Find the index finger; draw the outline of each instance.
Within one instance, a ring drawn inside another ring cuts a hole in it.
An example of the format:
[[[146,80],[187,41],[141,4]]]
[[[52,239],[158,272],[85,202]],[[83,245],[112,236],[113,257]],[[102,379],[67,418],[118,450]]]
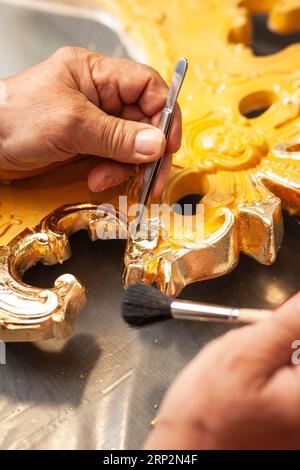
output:
[[[157,71],[147,65],[141,64],[131,60],[107,57],[94,54],[93,60],[90,60],[92,77],[101,100],[102,89],[115,88],[119,95],[120,100],[124,105],[139,104],[142,111],[146,116],[151,117],[157,113],[165,104],[168,92],[168,87],[166,83]]]
[[[151,124],[158,126],[160,114],[166,103],[169,87],[158,72],[154,69],[146,65],[135,62],[131,60],[103,57],[101,61],[97,60],[92,64],[92,71],[93,79],[97,89],[101,107],[102,95],[105,90],[115,90],[114,94],[118,96],[119,104],[115,106],[115,114],[121,114],[125,106],[137,104],[144,116],[149,118]],[[179,150],[181,142],[182,128],[182,120],[180,108],[178,104],[176,104],[172,126],[168,142],[167,153],[173,153]],[[108,110],[104,109],[105,113]]]

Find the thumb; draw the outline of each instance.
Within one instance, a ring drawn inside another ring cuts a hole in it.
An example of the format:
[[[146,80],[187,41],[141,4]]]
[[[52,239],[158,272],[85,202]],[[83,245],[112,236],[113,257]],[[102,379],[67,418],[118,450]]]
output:
[[[163,132],[151,125],[134,121],[130,121],[107,115],[95,107],[91,107],[85,118],[83,129],[77,133],[77,148],[81,154],[89,154],[97,156],[111,158],[118,161],[126,163],[143,163],[159,159],[164,153],[166,142]]]

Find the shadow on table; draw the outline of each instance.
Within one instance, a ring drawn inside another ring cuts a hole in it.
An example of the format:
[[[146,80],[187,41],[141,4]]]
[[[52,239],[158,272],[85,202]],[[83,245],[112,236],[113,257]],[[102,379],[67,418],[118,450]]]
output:
[[[0,368],[0,393],[18,401],[25,401],[38,403],[49,402],[56,404],[68,402],[75,406],[79,405],[81,398],[88,383],[88,379],[90,374],[101,355],[101,350],[92,336],[78,334],[62,345],[55,341],[46,342],[40,345],[32,343],[13,343],[7,344],[7,365]]]

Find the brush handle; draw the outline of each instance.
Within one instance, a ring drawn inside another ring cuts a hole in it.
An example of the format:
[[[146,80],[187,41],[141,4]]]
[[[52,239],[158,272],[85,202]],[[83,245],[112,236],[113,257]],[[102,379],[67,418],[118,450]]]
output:
[[[270,310],[250,309],[243,308],[245,309],[239,309],[239,313],[238,318],[235,320],[240,323],[248,323],[246,324],[255,323],[264,320],[269,319],[273,314],[274,313]]]
[[[244,323],[255,323],[270,318],[273,312],[269,310],[249,309],[242,309],[220,306],[189,301],[176,300],[171,303],[171,313],[172,317],[177,319],[199,321],[231,323],[229,322]]]

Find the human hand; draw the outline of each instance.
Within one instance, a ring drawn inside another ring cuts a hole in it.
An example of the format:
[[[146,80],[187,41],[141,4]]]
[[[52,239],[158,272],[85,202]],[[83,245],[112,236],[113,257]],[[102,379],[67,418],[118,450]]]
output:
[[[166,177],[171,165],[171,154],[179,149],[181,140],[181,116],[178,104],[167,147],[163,133],[152,125],[158,124],[160,112],[165,104],[168,91],[168,87],[158,73],[151,68],[128,60],[105,57],[84,49],[67,47],[59,50],[47,60],[15,76],[1,81],[5,89],[5,103],[0,106],[0,179],[16,179],[34,175],[66,162],[78,155],[91,155],[104,157],[88,176],[89,189],[96,192],[121,183],[129,177],[135,165],[156,160],[166,153],[155,191],[156,196],[162,191]]]
[[[291,361],[293,353],[299,358],[299,351],[291,349],[293,342],[300,338],[300,292],[274,312],[274,317],[261,323],[231,331],[204,348],[177,378],[167,394],[158,414],[157,422],[146,443],[146,449],[277,449],[300,448],[300,367],[293,365]]]

